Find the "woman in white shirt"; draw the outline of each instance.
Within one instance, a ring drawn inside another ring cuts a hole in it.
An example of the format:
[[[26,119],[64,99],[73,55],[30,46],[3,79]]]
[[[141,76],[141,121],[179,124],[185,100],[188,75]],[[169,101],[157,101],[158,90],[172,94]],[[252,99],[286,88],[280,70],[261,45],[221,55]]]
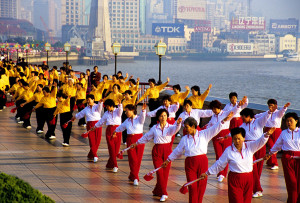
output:
[[[178,158],[182,155],[184,151],[187,158],[185,160],[185,169],[187,180],[188,182],[197,179],[203,173],[207,170],[208,166],[208,160],[206,155],[207,151],[208,142],[215,136],[225,127],[227,122],[231,119],[233,113],[230,113],[224,120],[219,122],[213,126],[207,129],[200,131],[197,130],[197,122],[194,118],[190,117],[185,120],[184,124],[187,135],[183,137],[178,145],[174,150],[168,157],[166,161],[161,165],[164,167],[169,167],[169,162],[173,161]],[[189,186],[189,203],[195,203],[202,202],[203,197],[206,187],[208,181],[205,180]]]
[[[288,198],[287,203],[299,203],[300,201],[300,143],[300,132],[298,127],[299,119],[297,114],[293,112],[285,114],[286,126],[287,124],[288,129],[282,131],[278,139],[274,145],[270,150],[269,154],[264,157],[267,159],[282,149],[283,150],[283,154],[281,159],[283,168],[286,186],[288,194]]]
[[[228,195],[230,203],[236,202],[251,203],[252,198],[253,180],[253,173],[252,175],[253,167],[253,154],[266,144],[270,135],[275,130],[274,128],[270,129],[267,133],[263,134],[258,140],[249,142],[244,142],[246,133],[245,129],[239,127],[231,130],[231,134],[233,143],[231,146],[227,147],[222,155],[205,173],[201,174],[200,178],[206,179],[208,175],[216,174],[223,169],[229,164],[230,171],[228,177]]]
[[[179,119],[175,125],[171,125],[167,122],[169,113],[166,109],[159,109],[156,113],[156,117],[159,121],[159,123],[153,126],[148,133],[147,133],[135,143],[131,145],[134,149],[138,144],[144,144],[148,142],[153,139],[155,144],[152,150],[152,156],[154,167],[156,168],[160,167],[167,158],[172,151],[172,148],[170,144],[172,139],[172,136],[180,130],[181,124],[181,119]],[[157,182],[155,187],[152,192],[154,196],[159,196],[161,197],[160,201],[164,201],[168,198],[167,187],[168,178],[169,174],[170,166],[169,166],[157,171]]]

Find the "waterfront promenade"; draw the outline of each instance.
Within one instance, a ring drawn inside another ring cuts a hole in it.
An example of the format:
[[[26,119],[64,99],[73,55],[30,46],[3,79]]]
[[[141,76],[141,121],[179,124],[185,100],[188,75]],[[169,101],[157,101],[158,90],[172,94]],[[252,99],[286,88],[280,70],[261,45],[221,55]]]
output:
[[[105,165],[108,158],[108,152],[105,137],[105,128],[103,128],[103,134],[98,153],[99,157],[98,163],[88,162],[86,156],[89,150],[88,140],[80,137],[80,136],[86,129],[77,126],[77,121],[73,124],[72,135],[69,148],[63,148],[60,143],[63,141],[61,129],[57,125],[56,134],[56,140],[50,141],[45,140],[42,135],[35,135],[36,124],[35,113],[32,114],[32,130],[25,129],[15,122],[14,118],[14,114],[10,113],[10,108],[6,108],[0,115],[0,171],[11,175],[15,175],[28,182],[34,187],[50,197],[57,202],[110,202],[115,201],[119,203],[124,202],[159,202],[159,197],[152,197],[152,190],[157,180],[154,179],[148,182],[143,179],[144,175],[153,169],[151,154],[152,143],[146,144],[144,155],[140,172],[140,179],[139,186],[134,186],[128,180],[129,168],[126,154],[123,160],[118,160],[119,167],[119,171],[115,174],[105,168]],[[264,197],[257,199],[253,199],[253,203],[266,202],[286,202],[287,196],[281,163],[280,160],[279,171],[272,171],[264,167],[261,180],[262,186],[264,190]],[[166,202],[188,202],[188,194],[184,195],[179,192],[180,187],[186,182],[184,167],[184,156],[174,162],[171,167],[168,185],[169,198]],[[206,192],[204,198],[204,202],[228,202],[227,193],[227,179],[222,183],[218,183],[215,176],[210,176],[208,182]],[[215,160],[215,156],[211,141],[210,141],[208,150],[209,166],[213,164]],[[144,132],[148,130],[149,119],[147,117]],[[180,138],[176,137],[174,147],[178,144]],[[126,147],[122,144],[121,149]]]

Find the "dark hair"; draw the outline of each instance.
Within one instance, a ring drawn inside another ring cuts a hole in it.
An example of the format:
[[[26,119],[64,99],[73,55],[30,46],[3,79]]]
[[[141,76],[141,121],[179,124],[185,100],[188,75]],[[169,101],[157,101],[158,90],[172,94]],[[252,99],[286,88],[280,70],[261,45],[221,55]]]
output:
[[[104,74],[106,75],[103,75],[102,79],[104,79],[106,76],[108,80],[108,75]]]
[[[19,72],[20,77],[22,77],[26,75],[22,72]]]
[[[194,126],[195,129],[197,129],[197,124],[198,126],[196,119],[192,117],[188,117],[188,118],[184,120],[184,124],[189,126],[192,127]]]
[[[129,105],[126,105],[125,109],[127,109],[134,112],[135,116],[137,113],[137,107],[136,106],[132,104],[127,104]]]
[[[68,97],[67,95],[61,92],[60,92],[58,93],[57,94],[57,98],[61,97],[65,99],[69,98]]]
[[[83,84],[79,82],[79,83],[76,84],[79,85],[83,88]]]
[[[110,106],[111,108],[111,106],[115,107],[115,102],[111,99],[107,99],[104,103],[105,106]]]
[[[124,77],[123,76],[119,76],[118,80],[119,79],[124,79]]]
[[[113,89],[116,85],[119,91],[120,89],[120,85],[116,84],[114,84],[113,87]]]
[[[189,100],[184,100],[184,102],[183,106],[187,105],[188,103],[191,107],[192,106],[192,102]]]
[[[150,82],[154,83],[155,86],[156,82],[154,78],[150,78],[148,81],[149,84]]]
[[[213,100],[213,102],[212,100],[209,106],[210,109],[216,108],[221,109],[222,105],[222,103],[221,102],[217,100]]]
[[[202,95],[201,94],[200,91],[200,87],[198,86],[193,86],[192,85],[191,90],[197,91],[198,92],[198,96]]]
[[[53,79],[53,83],[59,84],[59,83],[58,79]]]
[[[177,84],[173,86],[173,89],[177,89],[177,90],[181,91],[181,88],[179,84]]]
[[[50,93],[50,90],[48,86],[46,86],[43,88],[43,92],[44,91],[48,93]]]
[[[85,70],[90,72],[90,69],[87,69]]]
[[[41,84],[36,85],[43,89],[43,85]]]
[[[98,70],[98,66],[94,66],[93,69],[97,68]]]
[[[238,98],[238,96],[236,92],[231,92],[229,95],[229,99],[230,99],[235,96],[236,97]]]
[[[136,83],[135,79],[132,78],[128,80],[133,83],[135,86],[136,84]]]
[[[296,121],[297,121],[296,127],[297,126],[299,126],[299,118],[297,114],[298,113],[292,112],[290,112],[285,115],[285,120],[291,117]]]
[[[42,75],[44,78],[44,74],[43,73],[39,73],[39,77],[40,76]]]
[[[53,66],[53,69],[56,70],[57,70],[57,66]]]
[[[95,100],[95,99],[94,95],[90,94],[89,93],[86,97],[86,100],[90,98],[90,99]]]
[[[117,74],[119,74],[119,72],[122,76],[122,71],[118,71]]]
[[[250,116],[250,118],[254,118],[254,113],[252,109],[246,108],[244,109],[240,112],[241,117],[242,116],[243,116],[247,117]]]
[[[168,100],[169,102],[173,101],[171,99],[171,96],[169,95],[165,95],[164,97],[163,95],[162,101]]]
[[[237,128],[234,128],[230,130],[232,139],[235,135],[240,134],[241,134],[244,139],[246,134],[246,133],[245,129],[240,127],[235,127]]]
[[[272,104],[277,105],[277,100],[273,99],[269,99],[267,102],[268,105]]]
[[[128,93],[126,94],[132,95],[132,91],[131,90],[127,90],[123,93],[125,94]]]
[[[60,67],[61,72],[62,71],[65,71],[66,70],[65,67]]]
[[[167,117],[169,117],[169,113],[166,109],[162,108],[163,109],[159,109],[156,113],[156,118],[159,122],[159,117],[164,111],[167,115]]]
[[[29,88],[29,84],[28,83],[24,81],[22,84],[24,85],[22,86],[28,86]]]
[[[83,72],[82,72],[79,74],[84,76],[82,77],[85,77],[85,73]]]
[[[111,77],[116,77],[114,78],[118,79],[118,75],[115,74]]]

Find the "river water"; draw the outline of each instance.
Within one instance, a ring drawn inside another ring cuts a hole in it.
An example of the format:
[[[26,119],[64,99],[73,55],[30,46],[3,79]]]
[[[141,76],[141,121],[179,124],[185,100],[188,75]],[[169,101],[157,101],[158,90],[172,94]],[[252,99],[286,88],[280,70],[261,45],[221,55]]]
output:
[[[209,96],[227,99],[229,93],[233,91],[237,92],[240,98],[245,95],[249,97],[249,102],[265,105],[269,98],[277,99],[279,107],[283,106],[286,102],[291,102],[290,108],[300,110],[300,63],[296,62],[257,61],[204,61],[172,60],[166,60],[162,59],[162,82],[166,81],[167,76],[170,78],[170,84],[180,84],[182,89],[187,85],[191,86],[196,85],[200,86],[202,93],[211,82],[212,86]],[[146,61],[118,62],[117,71],[121,70],[123,75],[127,72],[135,77],[139,77],[142,82],[146,81],[150,78],[154,78],[158,81],[158,71],[159,67],[158,60],[150,60]],[[108,65],[99,67],[99,72],[112,75],[114,72],[114,62]],[[92,71],[93,66],[79,66],[77,65],[72,68],[79,71],[84,71],[89,67]]]

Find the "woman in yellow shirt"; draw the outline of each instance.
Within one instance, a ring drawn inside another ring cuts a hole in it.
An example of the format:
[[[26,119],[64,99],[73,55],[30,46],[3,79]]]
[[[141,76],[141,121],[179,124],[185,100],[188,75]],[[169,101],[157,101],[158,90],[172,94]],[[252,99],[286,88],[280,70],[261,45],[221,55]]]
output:
[[[103,97],[102,98],[103,94],[104,88],[106,86],[99,84],[97,88],[96,84],[92,84],[91,87],[92,87],[92,91],[89,93],[94,96],[94,103],[98,104],[98,103]]]
[[[139,79],[138,77],[136,82],[132,77],[130,80],[129,78],[129,85],[130,83],[129,89],[132,93],[132,95],[136,95],[134,94],[138,91],[139,87],[139,83],[140,77]]]
[[[192,94],[192,96],[188,98],[192,103],[192,108],[195,109],[202,109],[203,107],[204,102],[209,93],[210,90],[212,86],[212,84],[210,84],[206,91],[202,94],[200,92],[200,87],[198,86],[194,86],[191,88]]]
[[[113,86],[113,90],[104,100],[105,102],[108,98],[109,99],[113,100],[116,106],[118,106],[120,101],[125,97],[119,92],[120,90],[120,86],[118,84],[114,84]]]
[[[164,86],[165,88],[169,82],[169,78],[166,79],[168,80],[164,83],[160,85],[155,85],[156,83],[154,78],[148,80],[150,88],[148,88],[142,97],[138,100],[136,104],[140,103],[142,101],[148,96],[148,102],[149,110],[152,111],[158,108],[160,104],[158,98],[159,98],[159,94],[161,90],[163,90]],[[149,126],[150,127],[151,127],[157,123],[157,121],[156,117],[151,117],[151,122]]]
[[[69,82],[61,87],[61,88],[63,93],[69,96],[71,96],[70,101],[70,105],[71,111],[73,114],[76,98],[76,93],[77,89],[75,85],[74,84],[74,80],[71,78],[69,78],[68,81]]]
[[[64,140],[62,144],[64,147],[68,147],[69,145],[70,136],[72,127],[72,122],[69,122],[67,126],[68,127],[64,127],[64,124],[70,120],[72,119],[72,114],[70,110],[70,97],[62,93],[58,93],[57,96],[58,101],[56,110],[55,110],[54,114],[55,118],[59,113],[60,115],[60,124],[63,134],[63,136]]]
[[[178,120],[177,119],[182,112],[183,110],[183,104],[185,99],[188,95],[190,91],[190,90],[189,86],[185,86],[186,90],[186,92],[180,92],[181,90],[181,88],[179,84],[175,85],[173,87],[174,94],[172,95],[171,96],[171,102],[172,104],[176,104],[178,102],[180,106],[177,112],[176,111],[176,115],[175,120]]]

